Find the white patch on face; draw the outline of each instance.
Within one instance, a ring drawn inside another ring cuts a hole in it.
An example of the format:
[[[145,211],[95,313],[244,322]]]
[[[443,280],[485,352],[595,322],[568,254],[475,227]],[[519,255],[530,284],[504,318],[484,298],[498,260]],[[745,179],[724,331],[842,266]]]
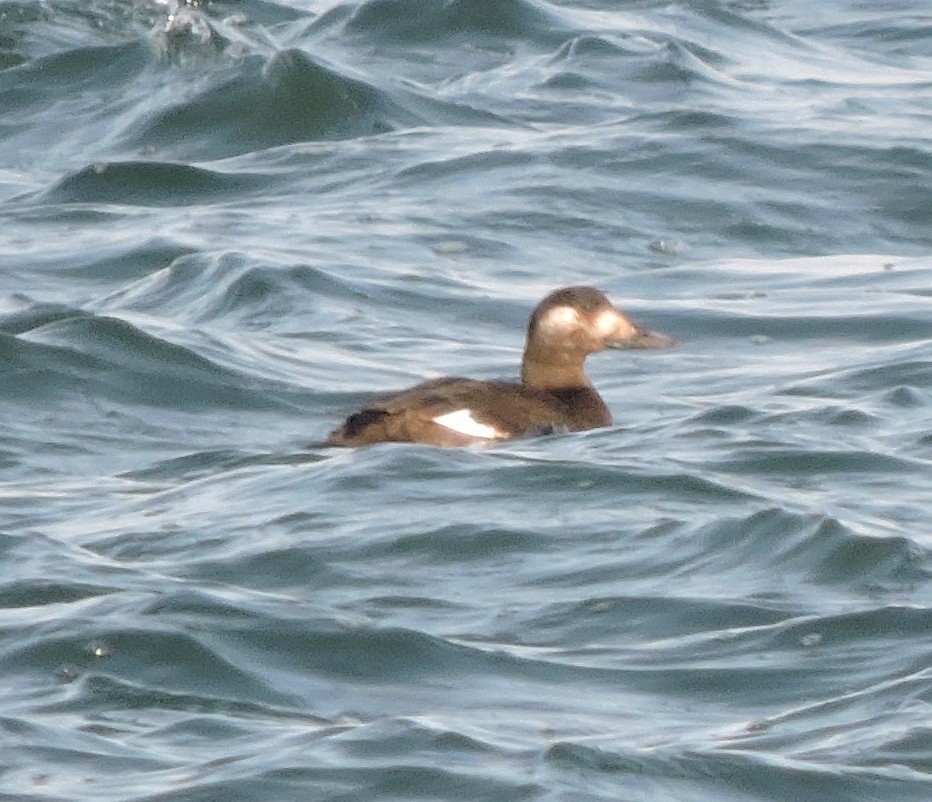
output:
[[[595,323],[597,329],[603,337],[614,336],[628,336],[634,332],[634,326],[627,321],[624,317],[614,310],[606,309],[598,314]]]
[[[499,439],[507,436],[493,427],[475,420],[470,409],[461,409],[434,418],[433,422],[439,425],[464,435],[488,439]]]
[[[580,324],[579,314],[577,310],[569,306],[557,306],[548,310],[544,315],[539,324],[541,329],[548,333],[564,333],[576,329]]]

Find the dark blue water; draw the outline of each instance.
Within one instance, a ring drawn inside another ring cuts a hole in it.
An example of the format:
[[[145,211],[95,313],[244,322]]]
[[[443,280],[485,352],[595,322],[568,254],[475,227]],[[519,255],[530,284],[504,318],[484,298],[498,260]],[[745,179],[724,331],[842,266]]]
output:
[[[5,0],[0,8],[0,797],[10,800],[192,802],[220,800],[500,800],[926,802],[932,794],[932,15],[925,1],[405,0],[175,3],[150,0]],[[610,428],[462,450],[391,444],[359,450],[309,448],[366,398],[439,375],[514,376],[529,310],[552,288],[596,284],[636,319],[681,340],[673,351],[597,355],[588,367],[617,420]]]

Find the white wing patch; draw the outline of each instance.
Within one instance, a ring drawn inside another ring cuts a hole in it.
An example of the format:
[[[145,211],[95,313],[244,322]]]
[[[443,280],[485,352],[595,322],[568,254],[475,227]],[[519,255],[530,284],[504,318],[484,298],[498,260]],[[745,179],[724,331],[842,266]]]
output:
[[[475,420],[471,409],[461,409],[433,418],[434,423],[464,435],[481,438],[492,439],[503,439],[506,435],[493,427]]]

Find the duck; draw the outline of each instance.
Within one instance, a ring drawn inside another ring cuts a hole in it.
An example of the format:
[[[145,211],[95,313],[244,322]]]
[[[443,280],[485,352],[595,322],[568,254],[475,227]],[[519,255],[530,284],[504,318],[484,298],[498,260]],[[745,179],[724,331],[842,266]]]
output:
[[[676,339],[637,324],[615,307],[601,290],[587,286],[569,286],[552,291],[534,309],[529,320],[519,382],[452,377],[429,380],[402,391],[373,400],[351,415],[323,441],[326,446],[354,447],[393,442],[415,443],[450,447],[487,444],[524,437],[588,430],[612,425],[612,414],[584,371],[587,355],[609,349],[656,349],[676,346]]]

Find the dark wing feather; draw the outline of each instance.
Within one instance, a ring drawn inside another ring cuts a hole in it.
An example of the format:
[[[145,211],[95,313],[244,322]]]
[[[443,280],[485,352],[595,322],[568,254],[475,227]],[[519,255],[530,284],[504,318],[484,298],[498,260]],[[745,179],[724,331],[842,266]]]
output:
[[[436,417],[463,409],[470,409],[474,419],[505,433],[510,437],[543,433],[569,428],[563,404],[552,394],[519,384],[500,381],[484,381],[460,378],[444,378],[426,382],[394,395],[375,400],[348,418],[344,424],[330,435],[327,442],[332,445],[361,445],[386,441],[421,442],[442,445],[465,445],[482,439],[453,431],[433,422]]]

